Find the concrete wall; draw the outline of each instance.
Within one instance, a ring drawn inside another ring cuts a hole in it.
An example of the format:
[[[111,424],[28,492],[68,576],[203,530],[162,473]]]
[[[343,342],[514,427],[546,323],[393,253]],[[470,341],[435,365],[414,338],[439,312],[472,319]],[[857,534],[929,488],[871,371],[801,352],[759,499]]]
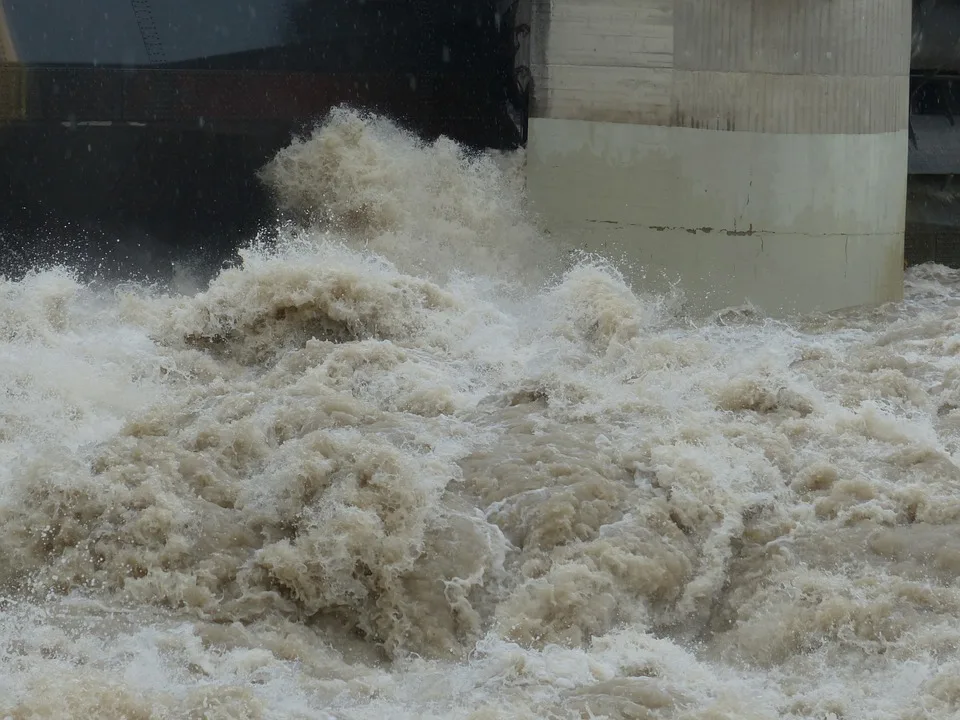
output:
[[[624,260],[636,285],[654,291],[679,278],[694,306],[703,311],[749,302],[773,314],[836,308],[895,299],[902,295],[904,209],[906,192],[910,0],[530,0],[532,35],[530,53],[534,90],[529,132],[527,188],[534,208],[557,239]]]

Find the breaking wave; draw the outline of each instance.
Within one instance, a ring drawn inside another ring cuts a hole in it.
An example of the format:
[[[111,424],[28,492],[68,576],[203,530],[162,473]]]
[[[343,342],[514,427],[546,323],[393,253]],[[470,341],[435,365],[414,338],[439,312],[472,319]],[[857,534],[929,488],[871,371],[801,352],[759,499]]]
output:
[[[526,217],[512,159],[472,155],[447,140],[425,143],[382,119],[339,108],[309,136],[292,142],[261,173],[282,208],[298,219],[275,244],[253,243],[203,291],[182,295],[133,284],[95,289],[61,268],[0,284],[0,718],[607,718],[613,719],[952,718],[960,709],[960,370],[960,274],[934,265],[911,270],[905,303],[781,322],[746,315],[698,322],[684,316],[681,296],[644,296],[603,260],[571,257],[546,243]]]

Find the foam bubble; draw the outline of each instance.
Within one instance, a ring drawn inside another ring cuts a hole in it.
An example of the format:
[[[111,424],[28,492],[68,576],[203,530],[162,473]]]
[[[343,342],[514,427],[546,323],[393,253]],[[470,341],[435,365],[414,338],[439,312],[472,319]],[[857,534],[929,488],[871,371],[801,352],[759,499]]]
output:
[[[904,303],[775,323],[746,310],[695,323],[683,315],[683,296],[648,296],[600,258],[560,259],[526,219],[508,159],[472,156],[446,140],[425,144],[382,119],[339,108],[310,135],[291,144],[262,173],[282,205],[304,222],[282,228],[272,244],[253,243],[203,290],[168,293],[135,284],[87,287],[62,268],[39,271],[0,288],[0,717],[25,718],[682,718],[953,718],[958,709],[960,452],[957,375],[960,275],[937,265],[913,269]]]

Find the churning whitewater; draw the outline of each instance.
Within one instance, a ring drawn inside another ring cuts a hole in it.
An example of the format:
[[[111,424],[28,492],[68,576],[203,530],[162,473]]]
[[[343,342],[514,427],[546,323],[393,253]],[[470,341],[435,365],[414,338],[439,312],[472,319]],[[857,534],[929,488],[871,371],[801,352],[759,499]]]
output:
[[[273,242],[255,242],[201,292],[180,292],[134,283],[104,288],[53,267],[0,287],[0,719],[463,719],[758,720],[766,718],[944,720],[960,714],[960,272],[929,266],[911,271],[904,303],[777,323],[743,311],[695,321],[685,312],[683,295],[647,296],[632,290],[611,264],[556,250],[525,218],[512,158],[474,157],[447,140],[426,145],[384,120],[339,108],[311,136],[291,143],[261,173],[291,221]]]

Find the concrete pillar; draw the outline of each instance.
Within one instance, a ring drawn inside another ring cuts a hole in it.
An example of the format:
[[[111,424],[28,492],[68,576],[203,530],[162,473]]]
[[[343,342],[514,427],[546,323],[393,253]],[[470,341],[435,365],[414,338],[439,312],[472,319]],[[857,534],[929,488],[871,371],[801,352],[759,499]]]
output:
[[[679,277],[694,307],[703,312],[750,301],[770,314],[828,310],[901,298],[907,162],[908,85],[911,25],[911,0],[529,0],[533,89],[527,161],[527,191],[549,232],[586,249],[625,259],[635,286],[656,291]]]

